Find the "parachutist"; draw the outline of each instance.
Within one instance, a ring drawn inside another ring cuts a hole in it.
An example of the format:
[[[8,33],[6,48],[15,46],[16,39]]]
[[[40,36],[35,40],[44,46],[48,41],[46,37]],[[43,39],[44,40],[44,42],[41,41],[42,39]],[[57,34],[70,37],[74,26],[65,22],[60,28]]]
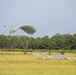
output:
[[[7,27],[6,23],[4,26],[5,27]]]
[[[48,52],[48,55],[51,55],[51,52]]]
[[[66,51],[61,51],[61,54],[64,55],[64,52]]]
[[[32,35],[33,34],[36,32],[36,29],[32,26],[29,24],[23,24],[19,25],[14,26],[14,28],[12,28],[9,32],[9,34],[11,34],[15,32],[19,29],[20,29],[27,33]],[[27,43],[26,48],[24,46],[24,51],[25,50],[24,54],[28,53],[27,52],[25,49],[27,49],[28,47],[28,40]]]

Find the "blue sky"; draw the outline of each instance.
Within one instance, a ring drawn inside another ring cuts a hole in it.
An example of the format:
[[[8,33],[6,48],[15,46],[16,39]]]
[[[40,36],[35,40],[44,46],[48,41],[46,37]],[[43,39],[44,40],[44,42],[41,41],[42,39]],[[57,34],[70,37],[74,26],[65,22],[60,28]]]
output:
[[[32,35],[31,36],[36,37],[43,37],[47,35],[50,37],[51,37],[56,34],[58,33],[63,34],[67,34],[67,33],[71,34],[75,34],[76,32],[76,0],[0,0],[0,34],[9,35],[9,30],[14,26],[18,24],[29,24],[33,25],[36,29],[37,30],[35,34]],[[19,29],[20,30],[16,30],[18,31],[13,34],[14,35],[24,35],[28,36],[26,35],[30,36],[26,33]],[[5,23],[7,26],[8,27],[4,27]]]

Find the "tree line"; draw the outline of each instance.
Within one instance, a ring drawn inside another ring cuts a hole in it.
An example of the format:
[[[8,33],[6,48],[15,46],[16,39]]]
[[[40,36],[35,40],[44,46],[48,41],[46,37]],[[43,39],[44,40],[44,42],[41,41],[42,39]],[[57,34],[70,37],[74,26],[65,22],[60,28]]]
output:
[[[13,36],[7,35],[9,36],[4,35],[0,35],[0,48],[3,49],[11,49],[15,48],[22,49],[27,49],[25,48],[30,49],[43,49],[54,50],[52,49],[57,50],[63,49],[66,50],[76,50],[76,34],[70,35],[72,34],[64,34],[62,35],[58,33],[59,34],[55,34],[55,35],[51,37],[45,36],[40,38],[40,37],[35,38],[27,36]]]

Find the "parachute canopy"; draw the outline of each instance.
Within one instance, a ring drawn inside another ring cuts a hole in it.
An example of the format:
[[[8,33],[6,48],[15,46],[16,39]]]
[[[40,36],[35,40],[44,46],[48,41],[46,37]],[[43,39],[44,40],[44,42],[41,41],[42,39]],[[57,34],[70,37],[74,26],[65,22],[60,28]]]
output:
[[[25,32],[29,34],[34,34],[36,31],[36,29],[32,26],[29,24],[20,24],[22,25],[17,25],[12,28],[9,32],[9,34],[11,34],[15,32],[19,29],[21,29]]]

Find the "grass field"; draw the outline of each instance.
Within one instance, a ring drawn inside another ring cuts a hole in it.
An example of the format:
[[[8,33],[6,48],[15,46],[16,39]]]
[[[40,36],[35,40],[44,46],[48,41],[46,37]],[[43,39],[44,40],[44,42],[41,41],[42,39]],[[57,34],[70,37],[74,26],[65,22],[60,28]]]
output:
[[[0,51],[0,75],[76,75],[76,59],[70,60],[58,60],[54,59],[46,60],[48,59],[44,60],[43,59],[42,60],[43,56],[32,56],[30,52],[28,52],[25,56],[23,52],[16,52],[12,53],[14,52],[8,53],[5,52],[1,53]],[[73,53],[66,53],[66,55],[72,58],[75,58],[75,54]],[[53,56],[55,56],[59,53],[52,53]]]

